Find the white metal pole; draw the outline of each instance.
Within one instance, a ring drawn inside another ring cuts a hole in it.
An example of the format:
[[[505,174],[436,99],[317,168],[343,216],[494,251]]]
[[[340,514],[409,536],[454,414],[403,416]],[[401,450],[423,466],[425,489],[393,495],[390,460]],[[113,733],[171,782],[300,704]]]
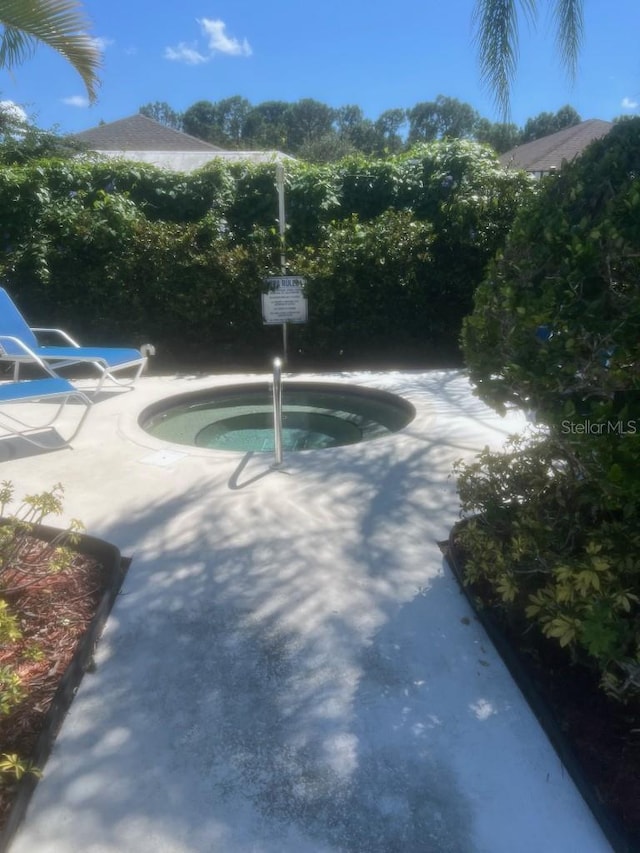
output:
[[[278,196],[278,213],[280,240],[280,258],[281,274],[286,276],[286,240],[285,236],[286,228],[285,197],[285,184],[284,167],[282,163],[276,163],[276,181]],[[283,341],[283,358],[286,364],[287,358],[287,323],[282,323]]]
[[[278,467],[282,465],[283,458],[282,445],[282,388],[281,365],[281,360],[277,358],[273,362],[273,385],[272,389],[273,401],[274,433],[274,446],[275,458],[272,467]]]
[[[286,252],[285,233],[286,229],[285,196],[285,188],[284,167],[282,163],[276,163],[276,182],[278,194],[278,207],[279,211],[278,216],[279,222],[280,244],[280,262],[282,275],[286,275]]]

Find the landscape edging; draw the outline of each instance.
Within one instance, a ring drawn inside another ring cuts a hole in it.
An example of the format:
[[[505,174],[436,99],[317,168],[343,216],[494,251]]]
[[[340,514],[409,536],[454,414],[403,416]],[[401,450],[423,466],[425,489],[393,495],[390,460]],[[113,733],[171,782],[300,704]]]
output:
[[[95,559],[103,566],[108,578],[108,582],[90,624],[80,639],[73,656],[63,676],[45,717],[45,723],[37,741],[33,762],[39,769],[43,769],[50,755],[56,738],[84,675],[91,663],[94,651],[116,597],[121,587],[130,563],[129,559],[123,557],[117,547],[100,539],[85,534],[73,534],[78,537],[71,550]],[[0,834],[0,853],[5,853],[26,813],[32,795],[38,783],[38,776],[28,773],[21,778],[7,821]],[[55,539],[67,531],[44,525],[34,525],[33,536],[48,541]],[[0,519],[0,524],[9,523],[7,519]]]
[[[478,608],[464,580],[459,560],[460,554],[454,540],[458,525],[454,525],[447,540],[438,544],[447,563],[479,622],[483,627],[542,728],[561,761],[612,847],[614,853],[638,853],[640,848],[614,814],[602,803],[594,786],[586,777],[572,745],[528,673],[519,656],[514,650],[497,622],[492,616],[490,610]]]

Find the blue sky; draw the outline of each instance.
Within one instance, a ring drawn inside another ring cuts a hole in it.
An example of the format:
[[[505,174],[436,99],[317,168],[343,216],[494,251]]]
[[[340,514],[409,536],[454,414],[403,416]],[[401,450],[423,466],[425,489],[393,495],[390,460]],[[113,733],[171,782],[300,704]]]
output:
[[[239,93],[254,104],[267,100],[294,101],[308,96],[333,106],[356,104],[373,120],[386,109],[412,106],[441,94],[466,101],[488,119],[500,120],[491,95],[481,83],[473,37],[472,14],[475,0],[399,0],[383,3],[376,0],[328,0],[310,5],[302,0],[227,0],[187,0],[163,4],[146,0],[86,0],[85,7],[104,55],[98,102],[89,107],[81,80],[58,55],[43,47],[14,73],[0,73],[0,100],[19,103],[40,127],[68,132],[84,129],[133,114],[146,102],[165,101],[178,111],[201,99],[216,101]],[[585,37],[576,82],[571,84],[554,51],[553,27],[547,4],[540,0],[541,14],[535,29],[522,22],[519,72],[512,91],[512,120],[520,125],[541,111],[555,111],[569,102],[584,119],[640,114],[640,53],[637,48],[640,19],[640,0],[585,0]]]

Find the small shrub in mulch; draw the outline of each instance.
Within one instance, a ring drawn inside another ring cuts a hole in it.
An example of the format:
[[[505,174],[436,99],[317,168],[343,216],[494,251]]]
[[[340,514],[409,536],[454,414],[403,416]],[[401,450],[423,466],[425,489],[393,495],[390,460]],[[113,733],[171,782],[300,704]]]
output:
[[[61,513],[62,486],[56,485],[50,492],[27,496],[14,516],[0,520],[0,850],[5,850],[26,809],[26,805],[51,749],[56,735],[84,672],[90,665],[94,645],[123,579],[126,566],[113,546],[79,534],[77,521],[65,532],[40,524],[47,515]],[[5,481],[0,487],[0,510],[4,511],[13,498],[13,485]]]

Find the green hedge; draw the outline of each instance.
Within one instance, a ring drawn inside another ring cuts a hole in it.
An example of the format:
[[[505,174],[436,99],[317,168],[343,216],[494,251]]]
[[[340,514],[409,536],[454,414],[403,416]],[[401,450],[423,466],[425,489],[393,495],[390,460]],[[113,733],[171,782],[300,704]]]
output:
[[[0,169],[0,276],[32,322],[68,326],[82,339],[156,344],[160,354],[178,352],[186,338],[190,354],[213,364],[224,351],[229,360],[250,352],[269,356],[279,343],[278,330],[261,326],[260,297],[263,277],[280,271],[280,250],[275,165],[215,162],[191,175],[166,172],[147,165],[117,161],[53,160]],[[446,343],[455,358],[460,325],[488,261],[502,241],[522,199],[532,191],[524,175],[504,172],[488,149],[472,143],[458,141],[425,145],[405,155],[383,160],[352,158],[331,166],[312,166],[294,161],[286,163],[287,250],[290,271],[309,278],[310,324],[292,329],[293,347],[314,358],[336,359],[347,350],[355,360],[372,351],[393,353],[404,347],[413,359],[427,359]]]

